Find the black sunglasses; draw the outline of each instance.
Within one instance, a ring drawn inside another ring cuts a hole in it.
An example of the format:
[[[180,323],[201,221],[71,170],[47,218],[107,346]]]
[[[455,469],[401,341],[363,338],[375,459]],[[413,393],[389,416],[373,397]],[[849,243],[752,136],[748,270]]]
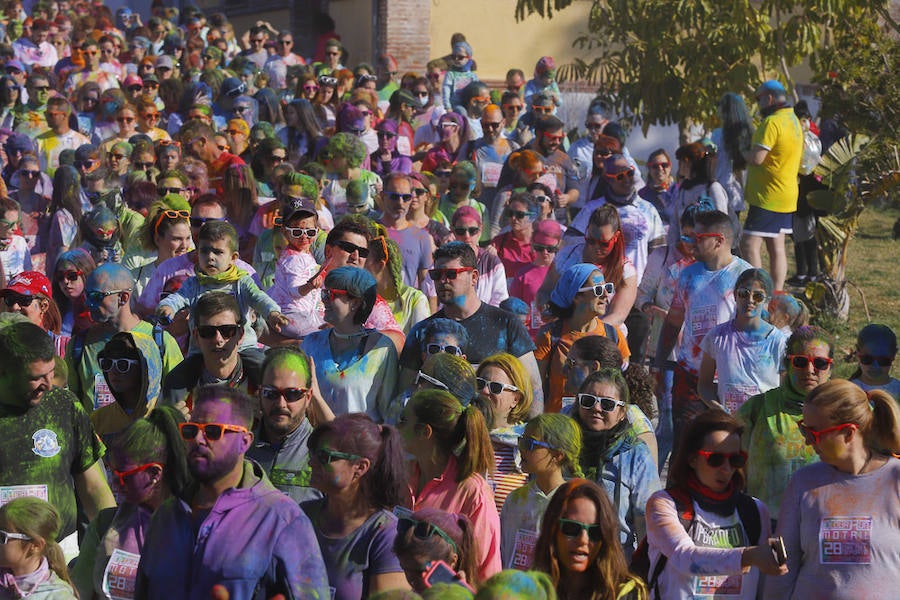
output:
[[[197,331],[200,338],[207,339],[215,338],[217,332],[225,339],[230,339],[236,336],[243,326],[236,324],[226,324],[224,325],[203,325],[197,326]]]
[[[7,307],[12,308],[15,304],[22,308],[28,307],[36,299],[35,296],[29,296],[12,293],[7,293],[4,298],[4,301]]]
[[[572,538],[580,537],[582,531],[586,531],[590,541],[595,543],[602,540],[602,530],[600,524],[588,524],[575,520],[559,518],[560,531],[565,537]]]
[[[302,388],[279,388],[267,385],[262,385],[259,389],[259,394],[261,399],[271,402],[275,402],[283,397],[289,403],[295,402],[305,397],[309,390]]]
[[[341,249],[349,254],[358,253],[359,257],[364,259],[368,257],[369,253],[368,248],[358,246],[350,242],[342,240],[334,241],[334,245]]]
[[[190,217],[190,223],[191,227],[201,228],[207,222],[223,221],[226,219],[220,218],[212,218],[194,217]]]
[[[453,230],[454,234],[458,236],[473,236],[479,233],[480,229],[479,227],[454,227]]]
[[[418,539],[424,541],[430,539],[433,535],[437,535],[449,544],[454,552],[458,552],[456,544],[449,535],[437,526],[433,524],[408,517],[400,517],[397,523],[397,532],[398,536],[405,536],[411,528],[414,536]]]
[[[746,465],[748,457],[747,453],[742,451],[735,453],[729,453],[713,452],[702,450],[697,450],[698,454],[704,457],[710,467],[717,468],[725,464],[726,459],[734,469],[742,468]]]
[[[864,354],[860,354],[858,357],[860,364],[868,366],[877,362],[879,366],[885,367],[893,365],[894,357],[890,356],[877,356]]]

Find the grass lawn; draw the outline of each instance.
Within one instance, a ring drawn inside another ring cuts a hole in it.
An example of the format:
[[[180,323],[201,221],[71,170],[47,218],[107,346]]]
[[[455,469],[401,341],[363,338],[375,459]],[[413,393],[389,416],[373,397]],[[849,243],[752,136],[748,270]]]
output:
[[[886,324],[900,335],[900,240],[892,240],[893,223],[900,217],[900,208],[870,208],[862,213],[859,227],[850,246],[847,259],[848,280],[857,285],[865,296],[872,322]],[[849,322],[838,323],[828,320],[827,328],[835,337],[836,346],[835,359],[835,377],[848,377],[855,368],[848,356],[854,347],[857,333],[868,322],[860,293],[851,286]],[[794,273],[793,246],[788,239],[789,276]],[[897,376],[898,368],[895,364],[893,375]],[[763,264],[768,264],[768,258],[764,257]]]

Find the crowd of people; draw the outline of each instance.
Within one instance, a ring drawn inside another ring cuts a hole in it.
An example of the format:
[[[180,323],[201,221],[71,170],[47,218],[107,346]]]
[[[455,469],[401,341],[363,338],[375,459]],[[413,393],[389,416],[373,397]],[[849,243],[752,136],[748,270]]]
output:
[[[834,122],[820,124],[773,79],[757,87],[755,118],[740,95],[727,93],[718,106],[721,127],[670,154],[663,148],[636,159],[626,147],[626,133],[600,98],[589,104],[580,136],[555,115],[562,101],[553,57],[540,57],[530,78],[513,68],[499,90],[479,80],[473,48],[461,33],[422,73],[404,73],[389,54],[353,67],[329,17],[319,14],[314,55],[299,56],[292,33],[261,21],[240,35],[222,14],[155,3],[147,24],[129,9],[58,0],[4,3],[6,43],[0,43],[0,430],[0,599],[321,598],[499,598],[628,600],[710,598],[890,598],[900,583],[900,380],[890,377],[898,340],[889,326],[869,324],[858,333],[851,379],[832,379],[836,343],[785,287],[819,278],[814,211],[804,194],[820,185],[810,168],[841,131]],[[784,239],[793,231],[798,269],[789,280]]]

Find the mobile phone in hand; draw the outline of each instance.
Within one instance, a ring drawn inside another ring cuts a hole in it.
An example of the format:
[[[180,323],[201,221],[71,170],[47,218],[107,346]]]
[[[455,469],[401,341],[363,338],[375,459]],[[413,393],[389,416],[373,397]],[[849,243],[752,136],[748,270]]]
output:
[[[472,588],[465,582],[460,579],[455,571],[454,571],[445,561],[430,561],[426,566],[426,571],[423,576],[426,587],[431,587],[439,583],[444,583],[458,585],[465,587],[471,590]]]
[[[780,566],[785,564],[787,559],[786,550],[782,536],[768,538],[768,542],[776,562]]]

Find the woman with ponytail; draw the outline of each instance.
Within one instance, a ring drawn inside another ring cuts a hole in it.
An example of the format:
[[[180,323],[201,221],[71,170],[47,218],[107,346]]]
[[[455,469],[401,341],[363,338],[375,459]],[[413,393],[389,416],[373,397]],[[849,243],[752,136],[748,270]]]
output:
[[[171,495],[182,497],[185,488],[193,481],[187,466],[185,446],[178,431],[178,424],[184,420],[182,414],[172,407],[157,407],[146,417],[136,421],[119,434],[109,440],[108,461],[119,501],[119,507],[104,510],[91,523],[81,544],[81,552],[72,571],[72,578],[83,600],[107,598],[110,594],[110,572],[115,571],[116,565],[137,565],[153,513]]]
[[[883,390],[864,391],[850,381],[838,379],[822,384],[809,393],[803,407],[803,420],[798,423],[807,445],[812,446],[821,461],[795,472],[784,494],[778,524],[778,534],[784,538],[789,574],[785,577],[767,580],[765,597],[774,599],[805,598],[893,598],[897,592],[900,568],[897,550],[900,546],[900,459],[900,410],[895,400]]]
[[[78,598],[73,589],[62,550],[56,541],[61,525],[61,519],[55,508],[46,501],[32,497],[20,497],[0,507],[0,569],[0,599],[15,599],[28,597],[33,600],[73,600]]]
[[[378,425],[363,413],[342,414],[315,429],[307,442],[311,460],[311,485],[323,493],[325,497],[304,502],[300,505],[312,522],[327,570],[334,600],[360,600],[380,591],[408,587],[403,571],[393,550],[397,529],[397,519],[391,511],[396,506],[407,506],[409,501],[401,440],[398,431],[389,425]]]
[[[479,542],[478,564],[478,579],[484,580],[501,570],[500,543],[500,521],[492,492],[483,475],[494,470],[494,455],[486,421],[481,411],[472,404],[463,405],[449,392],[437,388],[415,392],[404,409],[398,423],[406,451],[414,457],[409,483],[413,498],[413,510],[429,507],[466,515],[472,523],[475,535]]]

